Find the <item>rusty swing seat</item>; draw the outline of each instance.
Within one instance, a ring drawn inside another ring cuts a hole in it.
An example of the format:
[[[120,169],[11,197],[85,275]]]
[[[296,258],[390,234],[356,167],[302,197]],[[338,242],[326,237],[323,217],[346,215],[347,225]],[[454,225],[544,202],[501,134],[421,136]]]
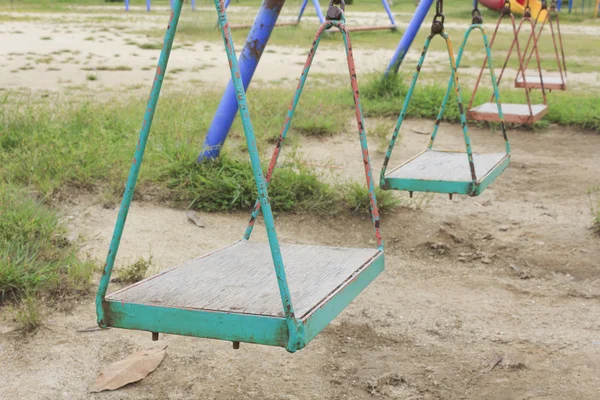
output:
[[[384,251],[366,136],[350,39],[342,13],[337,20],[327,20],[318,30],[284,123],[266,175],[263,171],[228,23],[223,0],[214,0],[218,15],[245,136],[258,195],[251,217],[242,240],[215,252],[189,261],[108,295],[107,290],[142,161],[182,7],[183,0],[175,0],[173,9],[131,168],[96,298],[96,311],[99,326],[139,330],[151,332],[153,340],[158,340],[159,333],[174,334],[232,341],[235,349],[243,342],[285,347],[290,353],[302,349],[369,285],[384,270]],[[334,27],[342,32],[346,52],[370,207],[376,242],[374,248],[346,248],[327,246],[279,243],[267,189],[275,168],[282,145],[288,131],[318,45],[324,31]],[[249,241],[254,225],[261,211],[267,233],[268,243]]]
[[[496,83],[499,85],[514,48],[516,49],[519,65],[516,79],[520,78],[523,83],[523,88],[528,88],[529,84],[526,68],[530,60],[524,65],[519,40],[519,35],[524,23],[528,23],[531,28],[531,32],[529,36],[528,46],[535,34],[535,27],[532,21],[528,3],[524,15],[517,28],[514,16],[511,11],[509,0],[505,0],[504,6],[502,10],[489,45],[491,51],[501,23],[505,16],[509,16],[512,24],[513,39]],[[543,104],[532,104],[528,89],[524,90],[526,98],[526,104],[518,103],[502,103],[501,107],[504,123],[532,124],[541,120],[548,111],[545,84],[540,84],[543,98]],[[490,101],[473,107],[475,96],[488,59],[486,55],[468,106],[467,119],[488,122],[500,122],[502,119],[499,113],[500,109],[494,101],[496,94],[492,95]],[[543,82],[539,54],[536,40],[533,40],[531,54],[534,54],[537,62],[538,82]]]
[[[515,80],[515,87],[519,88],[534,89],[561,90],[567,90],[567,70],[561,33],[559,15],[556,6],[556,0],[553,0],[549,10],[545,0],[543,0],[540,13],[544,12],[545,15],[537,34],[530,37],[523,55],[527,54],[532,40],[536,43],[538,43],[547,22],[550,29],[558,71],[558,75],[545,73],[541,75],[531,75],[527,74],[525,78],[519,73]],[[532,49],[525,64],[525,70],[533,54],[533,49]],[[539,14],[535,24],[536,28],[539,20]],[[556,21],[556,30],[557,34],[555,34],[554,21]],[[556,36],[558,36],[558,43],[556,37]],[[560,57],[559,54],[559,47],[560,49]]]

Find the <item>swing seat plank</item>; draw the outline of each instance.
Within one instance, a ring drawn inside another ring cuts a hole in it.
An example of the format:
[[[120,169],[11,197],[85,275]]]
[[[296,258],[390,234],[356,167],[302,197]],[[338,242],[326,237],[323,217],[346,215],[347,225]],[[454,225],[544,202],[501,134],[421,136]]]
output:
[[[502,103],[501,105],[505,122],[509,123],[530,124],[541,120],[548,110],[548,106],[544,104],[531,104],[531,112],[527,104],[518,104]],[[488,102],[469,110],[467,118],[472,120],[494,122],[499,122],[500,120],[496,103],[492,102]]]
[[[216,252],[194,259],[125,288],[107,296],[106,303],[111,312],[110,325],[116,327],[279,346],[286,347],[288,332],[269,244],[243,240]],[[384,262],[383,252],[377,249],[347,248],[290,244],[282,244],[281,249],[296,316],[304,326],[305,332],[300,348],[305,345],[332,320],[383,270]]]
[[[542,80],[543,82],[544,89],[553,90],[566,90],[566,86],[567,80],[565,76],[564,83],[560,76],[543,76],[541,80],[539,75],[526,75],[525,83],[522,76],[518,77],[515,82],[515,87],[517,88],[538,89],[542,89]]]
[[[466,152],[431,150],[426,150],[388,173],[383,180],[386,188],[416,192],[454,193],[475,196],[480,194],[488,185],[492,183],[509,164],[511,155],[504,153],[491,153],[487,154],[473,153],[474,164],[477,181],[473,184],[468,158]]]

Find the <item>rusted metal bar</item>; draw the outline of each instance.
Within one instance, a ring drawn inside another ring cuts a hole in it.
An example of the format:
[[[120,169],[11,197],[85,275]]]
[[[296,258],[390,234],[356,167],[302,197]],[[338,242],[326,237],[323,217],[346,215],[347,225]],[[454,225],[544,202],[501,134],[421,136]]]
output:
[[[275,146],[265,179],[267,184],[271,181],[278,159],[284,141],[290,128],[293,117],[319,44],[324,31],[334,26],[342,33],[344,41],[348,67],[355,107],[355,112],[362,152],[367,185],[369,192],[369,197],[372,220],[374,227],[378,247],[383,249],[383,243],[380,231],[380,220],[375,195],[374,186],[364,124],[354,61],[349,33],[344,23],[343,14],[340,20],[328,21],[320,26],[317,32],[303,69],[302,73],[292,100]],[[249,239],[253,229],[256,219],[261,209],[261,204],[257,201],[247,227],[244,238]]]

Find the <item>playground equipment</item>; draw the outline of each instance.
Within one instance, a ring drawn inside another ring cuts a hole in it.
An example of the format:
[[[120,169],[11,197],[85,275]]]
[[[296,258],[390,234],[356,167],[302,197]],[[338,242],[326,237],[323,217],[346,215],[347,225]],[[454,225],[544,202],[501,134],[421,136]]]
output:
[[[158,340],[159,332],[232,341],[235,349],[243,342],[285,347],[290,353],[301,349],[334,319],[384,268],[383,241],[380,234],[379,220],[350,37],[345,25],[342,0],[341,9],[331,6],[325,23],[319,27],[275,148],[266,178],[263,173],[223,0],[214,0],[236,93],[258,195],[258,199],[247,228],[243,240],[212,253],[190,261],[106,296],[108,286],[143,157],[184,0],[175,0],[135,153],[96,298],[96,309],[99,326],[151,331],[153,340]],[[376,248],[344,248],[306,245],[280,244],[276,232],[268,192],[268,185],[322,35],[329,28],[338,29],[342,34],[346,52],[362,154],[376,239]],[[269,244],[249,241],[256,218],[262,209]]]
[[[567,70],[561,36],[559,15],[556,9],[556,2],[553,0],[549,10],[545,0],[544,0],[542,6],[536,26],[540,18],[542,22],[537,34],[530,37],[524,51],[523,56],[527,56],[527,60],[524,60],[524,67],[526,70],[533,54],[533,48],[529,51],[532,40],[536,43],[538,43],[547,22],[551,33],[556,60],[559,72],[559,76],[546,74],[541,77],[535,75],[528,75],[525,80],[521,74],[517,74],[515,81],[515,87],[519,88],[534,89],[541,89],[543,84],[544,88],[550,90],[566,90]],[[556,35],[555,32],[554,21],[556,21]],[[559,54],[559,47],[560,49],[560,57]]]
[[[493,67],[490,48],[487,36],[482,27],[482,18],[475,1],[472,24],[467,30],[455,61],[450,37],[444,30],[443,0],[437,0],[436,11],[431,28],[431,33],[427,38],[405,99],[388,148],[380,175],[380,185],[382,189],[389,189],[409,191],[412,197],[412,192],[424,192],[447,193],[451,196],[455,193],[477,196],[510,164],[510,147],[507,137],[500,98]],[[432,40],[437,34],[444,39],[450,62],[451,74],[427,149],[386,174],[387,167],[419,77],[420,72]],[[486,59],[494,92],[495,104],[505,143],[505,153],[473,153],[463,104],[457,69],[470,34],[474,30],[481,31],[486,51]],[[466,151],[434,150],[433,145],[453,86],[459,111]]]
[[[381,0],[383,6],[390,21],[389,25],[366,26],[348,27],[347,28],[350,32],[381,30],[388,30],[397,31],[397,26],[387,0]],[[308,0],[303,0],[296,21],[292,22],[277,23],[275,26],[297,26],[300,22],[304,12],[308,3]],[[316,12],[318,18],[321,24],[325,22],[325,18],[318,0],[311,0]],[[251,27],[253,24],[239,24],[235,25],[231,25],[231,29],[242,29]],[[231,0],[227,0],[225,4],[227,8]]]
[[[275,25],[284,0],[272,0],[273,7],[268,9],[263,4],[248,35],[245,46],[239,59],[240,70],[245,90],[247,89],[273,29]],[[198,157],[198,162],[206,158],[210,159],[217,158],[227,137],[237,112],[237,95],[232,81],[229,81],[207,133]],[[404,58],[419,30],[434,0],[421,0],[399,43],[397,48],[386,70],[386,74],[397,72]]]
[[[538,0],[510,0],[510,4],[511,10],[514,14],[523,15],[527,7],[527,3],[529,3],[529,8],[531,15],[533,19],[537,19],[539,14],[542,9],[542,1]],[[504,6],[504,0],[480,0],[480,3],[490,9],[495,10],[501,11]]]
[[[600,0],[596,0],[595,5],[595,6],[591,5],[594,4],[592,0],[588,0],[588,4],[587,7],[586,6],[586,2],[585,0],[581,0],[581,11],[582,13],[586,13],[586,9],[587,8],[591,7],[593,7],[594,11],[594,17],[597,18],[600,7]],[[568,12],[571,13],[573,9],[574,5],[574,0],[569,0],[568,3]],[[560,11],[560,4],[559,2],[559,8],[558,8]]]
[[[544,82],[542,78],[542,74],[540,61],[537,44],[537,40],[535,40],[535,26],[531,19],[531,15],[526,11],[517,28],[514,16],[511,11],[510,0],[505,0],[504,6],[502,10],[492,37],[490,44],[490,49],[492,49],[500,25],[505,17],[509,17],[511,21],[512,27],[513,39],[497,81],[498,86],[515,47],[516,48],[519,65],[517,73],[517,77],[521,76],[523,88],[527,88],[529,84],[527,78],[526,69],[523,64],[524,56],[520,49],[519,36],[524,23],[530,26],[531,32],[529,36],[528,43],[533,39],[532,51],[535,55],[539,79],[543,100],[543,104],[531,104],[529,89],[524,89],[527,104],[511,104],[503,103],[502,108],[505,122],[513,123],[532,124],[540,120],[548,111]],[[472,120],[495,122],[502,120],[493,100],[496,94],[492,95],[492,99],[488,102],[471,109],[486,63],[488,57],[486,56],[474,88],[469,104],[467,117]]]
[[[147,11],[151,11],[151,0],[146,0],[146,9]],[[131,0],[125,0],[125,11],[129,11],[130,1]],[[195,10],[195,6],[196,0],[191,0],[191,6],[193,12]],[[171,9],[174,9],[174,2],[177,0],[170,0],[170,5]]]

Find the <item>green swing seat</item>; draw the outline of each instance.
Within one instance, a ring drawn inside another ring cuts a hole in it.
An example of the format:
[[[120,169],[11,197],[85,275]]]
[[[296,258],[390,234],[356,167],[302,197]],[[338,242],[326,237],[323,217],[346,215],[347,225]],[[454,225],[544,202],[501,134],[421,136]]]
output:
[[[164,43],[125,191],[96,298],[96,309],[99,326],[149,331],[157,341],[159,332],[232,341],[235,349],[242,342],[285,347],[290,352],[302,349],[384,270],[383,242],[380,233],[378,212],[350,39],[342,14],[335,20],[320,25],[286,118],[266,176],[263,173],[223,0],[214,0],[228,58],[258,194],[249,224],[242,240],[215,252],[189,261],[108,295],[107,290],[144,153],[182,6],[184,0],[176,0]],[[376,239],[375,248],[348,248],[279,243],[267,190],[282,144],[288,131],[322,33],[331,27],[342,31],[356,111],[358,129]],[[249,241],[256,220],[261,211],[263,216],[269,243]]]
[[[432,33],[428,36],[392,136],[384,161],[380,177],[380,186],[385,190],[399,190],[411,192],[429,192],[477,196],[498,177],[510,162],[510,150],[495,78],[487,36],[480,23],[473,23],[466,32],[455,63],[450,37],[443,31],[443,25],[436,27],[437,18],[442,15],[435,14]],[[387,167],[406,113],[431,41],[438,34],[444,38],[452,70],[445,95],[427,149],[387,173]],[[488,63],[496,100],[494,106],[500,118],[501,127],[505,141],[505,152],[489,153],[473,153],[463,105],[457,71],[466,44],[472,30],[478,30],[482,33],[488,58]],[[454,87],[467,151],[443,150],[432,149],[451,91]]]

